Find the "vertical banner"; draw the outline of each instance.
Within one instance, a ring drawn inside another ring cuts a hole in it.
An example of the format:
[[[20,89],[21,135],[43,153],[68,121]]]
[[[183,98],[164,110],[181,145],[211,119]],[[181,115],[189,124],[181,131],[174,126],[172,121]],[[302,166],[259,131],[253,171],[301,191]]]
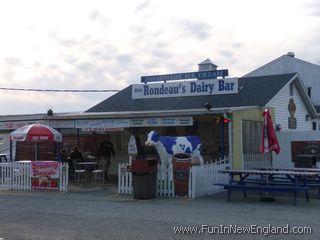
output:
[[[32,161],[31,164],[32,168],[31,177],[32,189],[51,190],[55,191],[59,191],[59,164],[61,163],[54,161]]]

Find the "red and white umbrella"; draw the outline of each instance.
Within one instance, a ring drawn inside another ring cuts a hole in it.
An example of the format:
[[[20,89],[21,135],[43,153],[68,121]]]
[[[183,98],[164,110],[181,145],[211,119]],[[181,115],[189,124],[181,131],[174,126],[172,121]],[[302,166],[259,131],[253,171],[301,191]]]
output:
[[[48,126],[41,124],[30,124],[32,125],[28,125],[21,127],[10,133],[10,139],[13,141],[23,141],[40,142],[53,141],[57,142],[61,142],[62,140],[62,135],[56,130]]]
[[[260,151],[261,153],[265,153],[269,152],[274,151],[278,154],[280,152],[280,148],[276,135],[273,125],[271,115],[269,110],[265,110],[263,113],[263,127],[262,138],[262,142],[260,146]]]

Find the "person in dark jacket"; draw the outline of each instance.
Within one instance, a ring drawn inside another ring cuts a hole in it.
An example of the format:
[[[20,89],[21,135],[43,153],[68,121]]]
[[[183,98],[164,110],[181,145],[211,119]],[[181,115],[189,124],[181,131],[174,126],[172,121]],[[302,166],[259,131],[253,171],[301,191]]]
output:
[[[141,142],[141,140],[139,136],[135,136],[136,143],[137,147],[137,156],[135,157],[140,158],[145,158],[145,151],[143,146]]]
[[[114,159],[115,155],[115,153],[114,146],[110,139],[110,135],[106,135],[104,139],[100,144],[98,152],[101,158],[100,164],[102,168],[105,172],[105,179],[108,179],[108,177],[107,177],[110,166],[111,159],[111,155],[112,155]]]
[[[75,146],[73,152],[71,152],[70,157],[71,160],[81,161],[83,160],[83,156],[81,152],[79,151],[77,146]]]

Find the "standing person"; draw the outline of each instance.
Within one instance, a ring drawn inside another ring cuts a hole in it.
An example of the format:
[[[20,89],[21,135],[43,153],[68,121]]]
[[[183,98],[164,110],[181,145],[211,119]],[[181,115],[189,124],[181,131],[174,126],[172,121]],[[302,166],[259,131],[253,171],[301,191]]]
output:
[[[63,148],[60,153],[60,162],[65,163],[68,161],[68,154],[67,150]]]
[[[141,142],[141,140],[139,136],[135,136],[137,148],[137,156],[135,157],[140,158],[145,158],[145,151],[143,146]]]
[[[81,161],[83,158],[82,153],[79,151],[77,146],[75,146],[73,152],[71,152],[70,157],[71,160]]]
[[[101,166],[105,172],[105,179],[108,179],[107,174],[110,166],[111,156],[112,155],[114,159],[115,155],[115,152],[113,144],[110,139],[110,135],[106,135],[104,139],[100,144],[98,152],[101,157],[101,163],[100,161]]]
[[[68,157],[68,153],[67,150],[63,148],[61,151],[60,156],[60,161],[63,163],[68,163],[69,167],[69,180],[73,178],[74,172],[74,165],[69,156]]]

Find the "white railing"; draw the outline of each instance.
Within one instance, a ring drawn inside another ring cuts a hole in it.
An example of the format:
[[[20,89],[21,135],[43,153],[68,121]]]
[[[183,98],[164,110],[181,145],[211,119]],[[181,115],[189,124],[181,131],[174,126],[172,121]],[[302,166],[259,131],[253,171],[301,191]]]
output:
[[[195,166],[191,167],[190,171],[189,180],[189,193],[187,197],[194,198],[211,194],[217,193],[223,191],[223,187],[212,185],[215,183],[228,183],[228,175],[220,173],[219,171],[224,169],[229,168],[229,159],[226,158],[222,160],[206,164],[199,166]],[[157,173],[157,196],[173,197],[175,196],[173,175],[173,171],[172,167],[163,167],[159,165]],[[132,173],[127,171],[128,163],[120,163],[118,173],[118,194],[132,194],[133,190],[132,185]]]
[[[229,168],[229,160],[230,159],[226,158],[221,160],[214,162],[202,165],[192,167],[190,172],[189,183],[189,197],[194,198],[212,194],[224,191],[223,187],[214,185],[214,183],[228,183],[228,174],[223,174],[218,171],[223,170]]]
[[[251,169],[262,168],[268,168],[272,167],[272,163],[271,154],[268,153],[264,154],[256,153],[258,154],[243,154],[243,169],[247,170]]]
[[[32,190],[31,183],[31,161],[22,161],[20,162],[8,162],[0,163],[0,190],[15,190],[28,191]],[[68,175],[68,163],[62,163],[58,166],[60,167],[59,182],[59,192],[66,192],[69,190],[68,183],[69,176]]]

